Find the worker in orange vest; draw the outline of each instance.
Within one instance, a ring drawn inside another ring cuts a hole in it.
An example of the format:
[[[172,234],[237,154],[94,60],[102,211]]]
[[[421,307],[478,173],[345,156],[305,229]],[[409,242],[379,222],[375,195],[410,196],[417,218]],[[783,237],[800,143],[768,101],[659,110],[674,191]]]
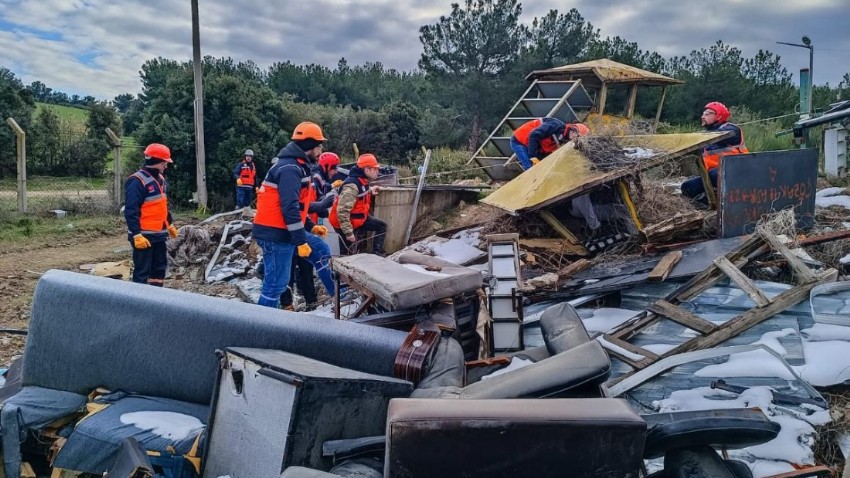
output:
[[[526,170],[537,164],[539,160],[550,154],[567,142],[589,133],[589,128],[581,123],[566,123],[556,118],[541,118],[526,122],[517,129],[511,137],[510,144],[522,168]]]
[[[236,202],[237,208],[242,208],[250,206],[252,202],[256,184],[256,166],[253,160],[255,154],[250,148],[244,151],[243,159],[234,167],[232,174],[236,182]]]
[[[723,104],[719,102],[710,102],[705,107],[701,117],[701,123],[706,131],[715,132],[731,131],[734,135],[719,142],[706,146],[702,152],[704,166],[708,172],[711,183],[716,187],[718,171],[721,161],[724,156],[750,153],[745,145],[743,133],[740,127],[727,121],[731,115],[729,109]],[[708,204],[701,176],[687,179],[680,187],[683,195],[703,204]]]
[[[263,251],[264,272],[262,289],[258,304],[275,308],[280,305],[280,298],[290,280],[293,253],[297,251],[297,255],[310,261],[314,266],[329,295],[336,292],[329,265],[330,248],[319,236],[327,235],[327,227],[317,225],[308,217],[309,207],[317,198],[312,184],[310,169],[322,151],[325,138],[319,125],[311,122],[302,122],[294,129],[291,142],[278,153],[278,160],[267,173],[259,190],[252,234]]]
[[[368,232],[374,232],[373,241],[373,254],[384,256],[383,247],[387,229],[386,222],[369,215],[371,206],[372,196],[377,194],[380,189],[378,186],[369,186],[370,182],[376,180],[380,173],[380,166],[374,154],[363,154],[358,159],[355,167],[351,168],[348,178],[342,184],[339,195],[334,204],[329,215],[329,221],[341,238],[344,250],[351,254],[353,244],[357,241],[356,234],[362,237]]]
[[[124,213],[128,229],[128,238],[132,245],[133,272],[132,281],[162,287],[167,269],[167,255],[166,242],[169,237],[174,238],[179,234],[172,222],[172,216],[168,208],[167,195],[167,183],[162,173],[173,162],[169,148],[161,144],[153,143],[144,148],[144,167],[130,176],[125,183],[125,206]]]

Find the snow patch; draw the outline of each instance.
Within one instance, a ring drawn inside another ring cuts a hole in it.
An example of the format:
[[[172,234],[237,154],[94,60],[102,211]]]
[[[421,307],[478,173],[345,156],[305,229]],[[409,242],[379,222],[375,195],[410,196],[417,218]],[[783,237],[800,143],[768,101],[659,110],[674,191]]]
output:
[[[809,342],[814,342],[836,340],[841,340],[850,341],[850,327],[830,324],[816,323],[810,328],[800,330],[805,340]]]
[[[820,190],[816,192],[816,198],[829,197],[843,194],[847,192],[847,188],[837,187],[831,187]]]
[[[842,264],[850,264],[850,254],[847,255],[839,259],[839,262]]]
[[[732,354],[725,363],[710,365],[696,371],[695,376],[724,378],[737,377],[775,377],[788,380],[794,380],[795,378],[789,369],[777,358],[764,349]]]
[[[182,441],[199,432],[205,427],[201,421],[195,417],[179,413],[158,411],[152,412],[135,412],[122,414],[120,418],[121,423],[134,426],[140,429],[149,431],[163,438],[175,441]]]
[[[640,312],[626,309],[612,308],[600,308],[596,309],[592,309],[592,316],[586,319],[581,319],[588,333],[601,332],[607,332],[625,322]]]
[[[461,241],[470,246],[474,247],[478,247],[480,243],[480,228],[474,228],[461,231],[453,235],[451,239],[456,239]]]
[[[622,149],[626,157],[632,159],[641,159],[650,158],[656,155],[657,153],[650,149],[638,147],[627,147]]]
[[[401,265],[408,269],[420,273],[436,277],[451,277],[451,275],[435,271],[431,271],[426,269],[422,266],[417,264],[406,263]]]
[[[850,343],[842,341],[835,340],[831,341],[811,342],[803,341],[803,348],[806,364],[793,367],[801,378],[814,386],[828,386],[838,384],[850,379],[850,365],[846,359],[850,354]]]

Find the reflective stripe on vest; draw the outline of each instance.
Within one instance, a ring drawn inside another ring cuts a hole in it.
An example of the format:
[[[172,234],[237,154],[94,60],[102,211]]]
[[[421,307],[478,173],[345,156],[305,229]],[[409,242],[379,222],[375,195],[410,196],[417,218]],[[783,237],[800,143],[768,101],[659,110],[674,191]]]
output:
[[[525,123],[518,128],[513,135],[519,143],[527,147],[529,143],[530,136],[533,130],[542,125],[542,119],[536,119]],[[539,150],[544,153],[548,154],[553,152],[560,147],[559,143],[551,136],[542,139],[539,144]]]
[[[707,171],[719,167],[722,157],[727,156],[750,153],[745,145],[743,131],[739,127],[741,140],[740,144],[712,150],[703,150],[703,161]]]
[[[309,176],[301,179],[299,198],[299,208],[301,223],[292,227],[285,222],[281,208],[279,192],[277,184],[270,181],[264,180],[257,195],[257,212],[254,218],[254,223],[260,225],[283,229],[297,229],[299,225],[302,227],[307,215],[309,204],[315,202],[316,194]]]
[[[249,186],[253,187],[255,182],[256,170],[252,163],[250,166],[248,163],[243,163],[240,170],[239,177],[243,183],[243,186]]]
[[[371,193],[363,179],[359,178],[348,178],[343,185],[348,184],[356,184],[358,191],[357,198],[350,212],[350,219],[353,229],[357,229],[363,225],[368,217],[370,211],[371,201]],[[338,196],[336,199],[329,215],[329,221],[333,227],[339,229],[341,228],[338,213],[338,205],[340,197]]]
[[[146,171],[140,170],[130,176],[139,180],[143,185],[145,192],[145,197],[142,205],[140,209],[140,225],[141,233],[154,234],[163,232],[167,229],[168,211],[167,198],[162,184]]]

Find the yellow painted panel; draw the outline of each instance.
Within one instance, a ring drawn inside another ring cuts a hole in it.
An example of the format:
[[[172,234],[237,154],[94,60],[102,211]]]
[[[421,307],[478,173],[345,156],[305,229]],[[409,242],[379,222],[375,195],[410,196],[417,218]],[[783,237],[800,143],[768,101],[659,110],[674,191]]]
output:
[[[495,191],[481,202],[504,210],[512,214],[535,210],[549,205],[590,191],[601,185],[627,175],[636,171],[634,166],[618,170],[605,172],[592,170],[590,161],[581,153],[574,149],[573,143],[568,143],[535,166]],[[656,156],[642,161],[636,169],[641,170],[653,167],[665,159],[669,159],[700,148],[724,138],[729,133],[688,133],[684,134],[627,136],[617,139],[623,147],[640,147],[659,152]]]

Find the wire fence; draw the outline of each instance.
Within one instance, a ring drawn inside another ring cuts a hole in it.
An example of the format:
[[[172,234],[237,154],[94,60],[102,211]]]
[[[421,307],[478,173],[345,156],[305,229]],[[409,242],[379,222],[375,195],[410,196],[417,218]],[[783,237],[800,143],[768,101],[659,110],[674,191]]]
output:
[[[13,149],[4,148],[0,153],[0,160],[5,165],[15,165],[3,169],[0,173],[0,214],[6,216],[19,212],[44,216],[54,215],[60,217],[70,214],[102,214],[117,211],[122,201],[121,196],[122,171],[117,171],[120,181],[115,180],[115,152],[105,132],[102,138],[94,138],[68,128],[62,128],[59,134],[39,138],[36,133],[26,135],[25,146],[26,154],[21,158],[17,147]],[[20,159],[26,172],[25,177],[21,177],[13,171],[21,171]],[[138,146],[127,141],[127,150]]]

